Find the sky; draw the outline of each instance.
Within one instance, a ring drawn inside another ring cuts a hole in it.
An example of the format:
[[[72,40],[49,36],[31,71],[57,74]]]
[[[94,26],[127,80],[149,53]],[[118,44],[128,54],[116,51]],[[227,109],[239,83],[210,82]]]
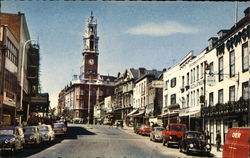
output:
[[[16,13],[21,12],[25,14],[26,19],[30,33],[32,39],[39,39],[41,59],[40,76],[40,80],[42,88],[42,92],[48,92],[50,96],[51,107],[56,107],[58,104],[58,93],[71,81],[74,74],[80,74],[80,67],[82,63],[83,37],[87,20],[92,11],[97,22],[99,41],[99,73],[103,75],[110,75],[117,76],[118,72],[124,73],[126,68],[136,68],[143,67],[147,69],[154,69],[161,70],[173,66],[178,62],[189,52],[193,50],[196,56],[209,45],[207,40],[211,37],[217,37],[217,32],[222,29],[229,29],[235,24],[236,2],[166,2],[144,2],[140,1],[128,2],[118,2],[114,1],[108,2],[96,1],[98,2],[86,1],[17,1],[11,0],[9,1],[2,1],[2,12],[9,13]],[[250,6],[250,2],[238,2],[238,20],[244,16],[243,11]]]

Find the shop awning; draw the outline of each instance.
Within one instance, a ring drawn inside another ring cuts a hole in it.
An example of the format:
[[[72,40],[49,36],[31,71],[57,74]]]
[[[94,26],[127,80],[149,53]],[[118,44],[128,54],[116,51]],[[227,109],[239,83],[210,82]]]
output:
[[[180,117],[188,116],[193,117],[200,117],[200,110],[195,110],[197,111],[188,111],[190,112],[180,114]]]
[[[167,117],[171,117],[178,116],[178,113],[165,113],[157,116],[160,118]]]
[[[138,113],[133,115],[133,117],[138,117],[144,115],[145,111],[143,110]]]
[[[138,109],[134,109],[134,110],[127,115],[127,116],[131,116],[139,111]]]

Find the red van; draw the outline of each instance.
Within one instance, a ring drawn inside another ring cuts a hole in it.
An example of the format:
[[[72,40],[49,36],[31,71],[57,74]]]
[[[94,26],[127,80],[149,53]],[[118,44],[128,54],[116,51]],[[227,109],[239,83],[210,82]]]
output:
[[[223,158],[249,158],[250,156],[250,127],[236,127],[238,128],[233,128],[229,129],[227,134],[225,143],[223,149]]]

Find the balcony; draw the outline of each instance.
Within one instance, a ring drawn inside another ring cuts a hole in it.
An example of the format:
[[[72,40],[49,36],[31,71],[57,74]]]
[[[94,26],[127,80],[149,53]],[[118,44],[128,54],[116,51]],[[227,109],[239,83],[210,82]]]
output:
[[[204,117],[211,117],[227,115],[231,115],[241,113],[247,113],[249,111],[250,105],[250,99],[246,100],[241,100],[234,102],[230,102],[223,104],[217,104],[214,106],[206,107],[202,107],[201,111],[201,115]]]

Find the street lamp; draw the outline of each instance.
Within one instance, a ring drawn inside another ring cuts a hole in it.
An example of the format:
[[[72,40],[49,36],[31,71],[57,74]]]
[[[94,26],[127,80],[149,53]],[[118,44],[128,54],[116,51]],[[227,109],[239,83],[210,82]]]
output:
[[[21,84],[20,82],[21,86],[21,90],[20,103],[20,110],[22,110],[23,106],[22,101],[23,103],[23,89],[24,75],[24,59],[25,49],[27,44],[32,41],[36,41],[31,39],[29,40],[28,40],[24,43],[22,51],[22,56],[21,71]],[[20,114],[20,120],[19,124],[21,127],[22,118]]]

